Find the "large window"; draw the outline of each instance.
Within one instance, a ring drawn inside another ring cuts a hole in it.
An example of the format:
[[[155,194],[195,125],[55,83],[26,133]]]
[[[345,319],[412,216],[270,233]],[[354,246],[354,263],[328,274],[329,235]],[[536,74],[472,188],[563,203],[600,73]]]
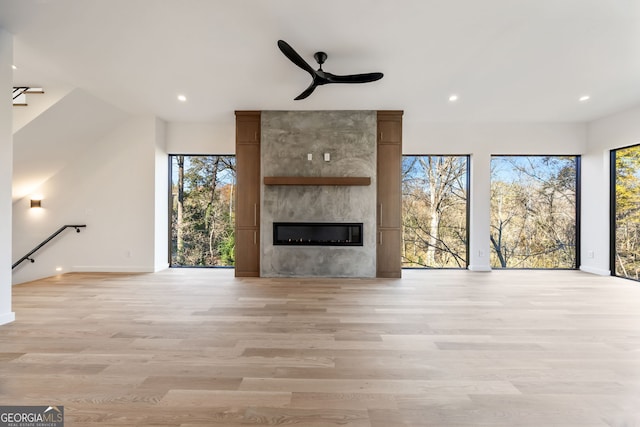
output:
[[[467,224],[468,212],[468,156],[422,156],[408,155],[403,157],[402,174],[402,262],[403,268],[466,268],[468,263],[468,228]]]
[[[234,204],[236,175],[235,170],[235,156],[225,155],[202,156],[172,155],[170,159],[171,193],[171,225],[170,266],[175,267],[199,267],[234,266],[234,243],[235,206]]]
[[[612,196],[611,204],[612,208],[611,255],[612,253],[611,268],[614,275],[633,279],[640,280],[640,145],[618,149],[611,152]]]
[[[577,213],[579,161],[578,156],[493,156],[491,162],[491,266],[495,268],[544,268],[568,269],[577,268],[578,217]]]

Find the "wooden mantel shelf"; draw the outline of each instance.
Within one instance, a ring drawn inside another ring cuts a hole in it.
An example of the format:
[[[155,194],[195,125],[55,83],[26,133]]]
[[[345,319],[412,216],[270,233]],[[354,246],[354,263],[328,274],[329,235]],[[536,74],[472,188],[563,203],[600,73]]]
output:
[[[272,176],[268,177],[264,177],[264,185],[295,185],[318,186],[324,185],[335,186],[367,186],[371,184],[371,177],[312,177],[290,176]]]

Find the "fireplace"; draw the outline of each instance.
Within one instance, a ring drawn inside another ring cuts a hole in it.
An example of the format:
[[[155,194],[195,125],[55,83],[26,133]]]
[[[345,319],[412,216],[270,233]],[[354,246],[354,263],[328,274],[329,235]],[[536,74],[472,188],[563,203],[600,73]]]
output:
[[[260,117],[260,165],[259,172],[260,198],[256,211],[259,215],[259,239],[253,240],[253,234],[247,231],[241,237],[258,249],[260,277],[336,277],[371,278],[376,276],[377,249],[376,240],[377,164],[377,111],[324,110],[320,111],[262,111]],[[354,185],[343,178],[371,177],[370,185]],[[313,230],[336,232],[334,225],[341,231],[332,236],[318,237]],[[289,177],[287,182],[264,184],[271,177]],[[329,178],[340,178],[339,182],[328,183]],[[245,212],[250,222],[252,212]],[[249,133],[247,139],[253,138],[255,133]],[[326,162],[324,153],[330,153]],[[289,180],[303,178],[295,183]],[[299,229],[308,225],[311,229]]]
[[[313,222],[273,222],[273,245],[322,246],[363,246],[363,223],[335,223]]]

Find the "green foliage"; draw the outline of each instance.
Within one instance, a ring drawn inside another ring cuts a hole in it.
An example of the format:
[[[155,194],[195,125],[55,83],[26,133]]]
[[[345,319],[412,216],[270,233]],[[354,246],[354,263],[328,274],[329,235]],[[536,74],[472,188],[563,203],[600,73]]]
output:
[[[173,156],[172,163],[172,204],[173,208],[172,223],[172,266],[196,266],[200,267],[217,266],[233,266],[234,231],[235,209],[233,199],[235,192],[235,156]]]
[[[220,254],[221,258],[221,265],[232,266],[235,264],[235,236],[232,232],[227,238],[222,241],[219,247]]]

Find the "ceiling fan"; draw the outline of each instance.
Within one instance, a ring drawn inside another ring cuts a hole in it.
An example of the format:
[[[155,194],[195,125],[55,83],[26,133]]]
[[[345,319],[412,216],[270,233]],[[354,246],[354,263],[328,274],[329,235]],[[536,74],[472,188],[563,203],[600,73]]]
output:
[[[311,74],[313,80],[310,86],[294,99],[299,100],[307,98],[315,89],[318,86],[331,83],[364,83],[376,81],[383,77],[383,73],[378,72],[361,74],[345,75],[336,75],[322,70],[322,64],[327,60],[327,54],[324,52],[315,52],[314,57],[320,66],[318,70],[313,69],[289,44],[282,40],[278,40],[278,46],[284,55],[296,65]]]

